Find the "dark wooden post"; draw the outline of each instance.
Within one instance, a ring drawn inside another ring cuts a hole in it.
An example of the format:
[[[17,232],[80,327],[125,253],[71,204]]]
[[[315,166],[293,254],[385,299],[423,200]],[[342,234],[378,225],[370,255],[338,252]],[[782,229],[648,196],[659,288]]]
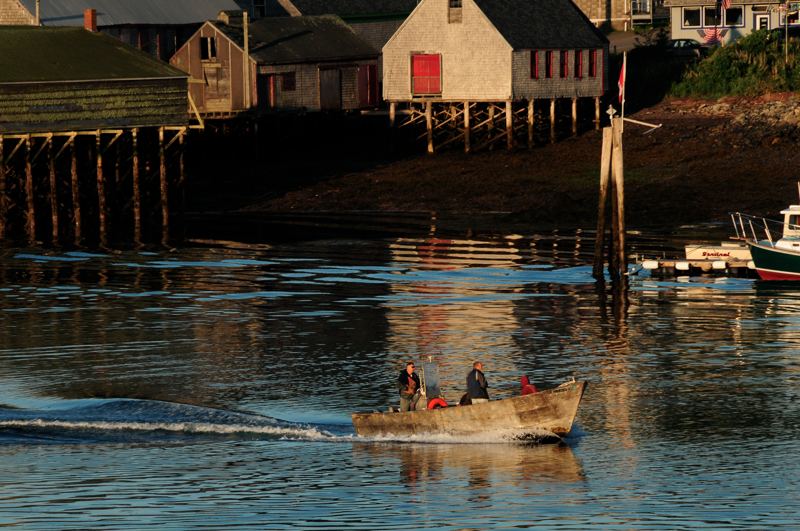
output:
[[[102,159],[103,155],[101,131],[97,130],[95,135],[96,137],[96,152],[98,204],[99,225],[101,246],[108,246],[107,236],[106,203],[105,184]]]
[[[4,143],[4,137],[0,133],[0,240],[4,240],[6,238],[7,212],[6,189],[6,175],[5,166]]]
[[[507,100],[505,105],[506,113],[506,125],[507,143],[507,147],[509,150],[513,148],[514,141],[513,138],[513,104],[511,100]]]
[[[134,128],[132,131],[132,172],[133,194],[134,226],[134,239],[137,244],[141,244],[141,196],[139,170],[138,145],[138,129]]]
[[[595,97],[595,129],[598,130],[600,129],[600,99],[599,97]]]
[[[54,245],[58,245],[59,239],[58,205],[57,192],[57,185],[55,165],[54,141],[54,137],[51,135],[48,139],[49,177],[50,185],[50,201],[52,221],[52,236]]]
[[[433,141],[432,109],[432,102],[428,101],[426,104],[425,113],[427,128],[427,133],[428,153],[431,154],[434,152]]]
[[[164,139],[165,127],[159,127],[159,147],[160,169],[160,191],[161,199],[162,221],[162,245],[167,246],[169,239],[169,222],[168,199],[167,173],[166,168],[166,159]]]
[[[80,245],[82,238],[81,208],[80,205],[80,193],[77,166],[77,136],[71,138],[71,183],[73,214],[73,223],[75,235],[75,244]]]
[[[619,257],[619,266],[623,273],[627,272],[628,263],[627,250],[624,196],[623,146],[622,145],[622,134],[623,118],[616,118],[612,119],[613,139],[612,161],[614,177],[616,188],[619,241],[618,249]]]
[[[550,103],[550,110],[551,132],[551,143],[554,143],[556,137],[555,132],[556,114],[555,116],[556,108],[556,100],[551,98]]]
[[[470,135],[471,131],[470,124],[470,104],[467,100],[463,103],[464,107],[464,127],[465,149],[465,153],[469,153],[471,148],[470,145]]]
[[[608,200],[608,192],[609,176],[611,168],[612,148],[612,144],[613,138],[612,129],[609,127],[603,129],[603,139],[601,155],[600,180],[600,194],[598,208],[597,232],[596,236],[593,271],[593,276],[598,279],[603,278],[603,268],[604,260],[606,207]]]
[[[179,157],[179,170],[180,172],[178,184],[180,195],[180,201],[179,210],[180,222],[182,230],[182,239],[186,240],[185,203],[185,166],[184,161],[186,148],[184,141],[185,133],[181,133],[179,140],[179,148],[180,152]]]
[[[612,176],[610,180],[611,210],[611,232],[609,240],[608,255],[608,270],[612,280],[618,279],[619,275],[619,223],[617,203],[618,199],[615,180]],[[612,175],[613,175],[613,160],[612,162]],[[613,158],[613,147],[612,149],[612,160]]]
[[[528,100],[528,145],[531,149],[534,145],[534,116],[535,118],[534,109],[534,100]]]
[[[25,190],[27,203],[26,216],[26,226],[29,243],[33,244],[35,241],[35,208],[34,197],[33,174],[32,167],[33,163],[32,146],[32,139],[30,133],[26,137],[26,165]]]

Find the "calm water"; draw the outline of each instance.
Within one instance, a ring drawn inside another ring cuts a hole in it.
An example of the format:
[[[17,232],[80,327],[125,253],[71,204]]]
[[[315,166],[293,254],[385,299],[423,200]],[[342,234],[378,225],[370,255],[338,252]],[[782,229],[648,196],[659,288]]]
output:
[[[276,246],[197,246],[170,252],[75,252],[13,249],[0,251],[0,525],[29,529],[230,529],[622,529],[800,529],[800,387],[800,292],[796,286],[725,278],[655,279],[641,273],[631,278],[628,291],[590,278],[591,234],[531,232],[471,239],[411,238],[318,241]],[[527,374],[542,389],[574,377],[590,381],[572,434],[563,445],[526,446],[489,435],[468,440],[430,437],[371,439],[355,437],[348,414],[398,405],[393,380],[407,359],[419,363],[430,356],[439,363],[446,398],[458,399],[473,360],[482,360],[494,399],[517,394],[519,377]],[[634,253],[676,244],[660,234],[634,235]]]

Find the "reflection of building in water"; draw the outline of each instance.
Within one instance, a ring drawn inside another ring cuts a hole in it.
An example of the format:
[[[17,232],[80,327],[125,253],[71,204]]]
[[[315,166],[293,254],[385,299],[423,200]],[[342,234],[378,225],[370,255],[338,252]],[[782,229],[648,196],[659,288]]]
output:
[[[483,361],[486,372],[515,374],[515,367],[510,355],[514,349],[511,334],[521,326],[514,315],[514,296],[522,287],[504,276],[503,269],[523,263],[523,254],[512,243],[516,240],[483,242],[470,240],[400,239],[390,247],[394,263],[409,264],[413,269],[404,273],[397,283],[389,284],[394,300],[386,305],[389,329],[387,350],[397,357],[394,361],[399,367],[405,359],[427,359],[430,355],[439,365],[443,393],[449,402],[457,401],[466,388],[465,377],[475,360]],[[498,387],[490,382],[490,396],[497,396]]]

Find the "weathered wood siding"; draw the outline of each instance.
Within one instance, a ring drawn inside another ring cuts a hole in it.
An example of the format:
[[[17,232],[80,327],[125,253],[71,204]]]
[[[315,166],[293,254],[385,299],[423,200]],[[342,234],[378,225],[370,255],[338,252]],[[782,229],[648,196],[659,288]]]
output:
[[[629,9],[629,3],[625,0],[573,0],[577,7],[599,28],[603,30],[616,30],[631,29],[631,17],[627,12]]]
[[[243,50],[238,47],[212,24],[206,24],[192,36],[170,60],[170,64],[191,75],[191,95],[200,112],[235,112],[245,110]],[[216,38],[216,57],[204,61],[201,57],[202,38]]]
[[[423,0],[383,49],[383,99],[406,101],[412,99],[411,74],[412,55],[417,54],[441,54],[441,101],[497,101],[510,99],[512,95],[512,48],[487,19],[481,10],[469,0],[463,0],[461,23],[449,23],[449,0]]]
[[[119,127],[178,124],[188,124],[187,82],[185,78],[172,79],[83,82],[10,83],[0,84],[0,132],[51,131]]]
[[[285,111],[302,109],[312,111],[324,110],[321,100],[321,72],[328,71],[331,76],[335,75],[330,70],[338,71],[340,82],[341,102],[340,106],[334,105],[326,109],[354,110],[360,108],[358,86],[358,72],[360,67],[368,65],[376,65],[375,60],[342,64],[338,63],[309,63],[286,65],[258,65],[258,77],[274,75],[273,94],[273,104],[271,108],[266,102],[253,100],[255,105],[263,112],[268,110]],[[295,90],[283,90],[283,77],[287,74],[294,74],[295,80]]]
[[[604,72],[607,67],[607,55],[605,50],[601,48],[597,51],[597,61],[596,76],[589,76],[590,50],[568,50],[567,77],[560,77],[560,54],[562,50],[553,50],[554,61],[552,78],[546,78],[544,70],[546,50],[518,50],[513,53],[513,99],[538,99],[588,97],[598,97],[604,94],[603,86]],[[531,78],[531,53],[538,53],[540,69],[539,77],[535,79]],[[582,51],[582,62],[581,77],[575,77],[575,55],[577,51]]]

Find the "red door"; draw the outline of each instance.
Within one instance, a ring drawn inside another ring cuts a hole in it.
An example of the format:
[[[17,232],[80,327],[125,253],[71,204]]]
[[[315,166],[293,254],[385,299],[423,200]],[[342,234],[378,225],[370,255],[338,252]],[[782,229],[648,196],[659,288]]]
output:
[[[413,94],[441,94],[441,83],[440,54],[429,54],[425,55],[413,55]]]

